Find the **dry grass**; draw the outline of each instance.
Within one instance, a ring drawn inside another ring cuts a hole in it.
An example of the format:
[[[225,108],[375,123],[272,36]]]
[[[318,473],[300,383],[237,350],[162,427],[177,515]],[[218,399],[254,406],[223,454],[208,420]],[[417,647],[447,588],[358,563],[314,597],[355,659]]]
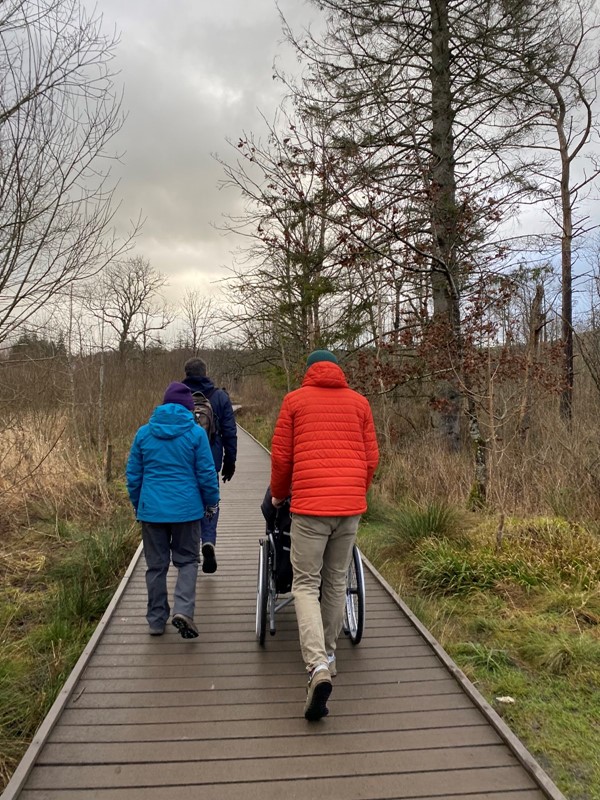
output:
[[[103,479],[102,462],[93,451],[83,448],[75,437],[67,409],[46,412],[30,408],[18,418],[7,419],[0,433],[0,502],[2,506],[0,545],[0,742],[0,787],[5,784],[79,655],[132,554],[139,537],[119,484],[108,487]]]
[[[570,432],[554,417],[538,418],[539,432],[525,444],[512,440],[500,454],[489,454],[490,473],[488,491],[489,510],[499,510],[509,514],[545,514],[564,517],[574,521],[600,518],[600,426],[596,419],[574,424]],[[407,497],[421,504],[437,499],[452,505],[466,507],[474,476],[473,456],[468,446],[459,453],[449,453],[433,433],[413,435],[405,437],[392,452],[385,452],[380,464],[375,491],[383,499],[394,503]]]
[[[426,503],[433,499],[439,499],[458,506],[463,505],[468,495],[472,478],[470,460],[468,454],[452,454],[442,447],[438,439],[432,433],[407,439],[394,453],[386,454],[381,460],[374,492],[378,496],[387,501],[395,502],[404,498],[410,498],[418,503]]]
[[[68,519],[78,515],[94,518],[105,512],[109,499],[102,477],[102,464],[94,454],[78,446],[69,431],[69,419],[66,411],[57,411],[43,418],[40,413],[24,415],[18,424],[0,431],[0,497],[14,524],[30,527],[38,518]]]

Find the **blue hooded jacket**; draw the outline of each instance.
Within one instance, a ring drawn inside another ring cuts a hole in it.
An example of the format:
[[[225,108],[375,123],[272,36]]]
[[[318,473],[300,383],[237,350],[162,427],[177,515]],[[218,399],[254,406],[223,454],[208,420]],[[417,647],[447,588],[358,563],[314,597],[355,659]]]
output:
[[[206,433],[195,421],[193,414],[181,405],[174,403],[168,403],[155,408],[148,424],[141,427],[136,434],[130,452],[126,469],[127,489],[139,521],[161,523],[176,523],[197,520],[203,517],[206,506],[216,505],[219,501],[218,478]]]
[[[192,392],[201,391],[210,401],[217,423],[217,429],[214,441],[211,447],[216,471],[220,471],[224,460],[235,465],[237,454],[237,430],[235,417],[229,395],[224,391],[215,387],[212,381],[208,377],[188,376],[181,382],[189,387]]]

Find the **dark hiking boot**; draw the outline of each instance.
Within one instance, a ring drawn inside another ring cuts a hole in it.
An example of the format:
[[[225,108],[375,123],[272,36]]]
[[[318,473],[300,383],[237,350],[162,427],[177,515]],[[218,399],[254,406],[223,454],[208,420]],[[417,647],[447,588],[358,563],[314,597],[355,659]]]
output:
[[[199,634],[198,629],[193,620],[189,617],[185,615],[177,613],[172,617],[172,625],[177,628],[182,638],[189,639],[197,638]]]
[[[207,542],[202,545],[202,572],[209,574],[216,572],[217,568],[217,563],[215,553],[215,548],[213,544]]]

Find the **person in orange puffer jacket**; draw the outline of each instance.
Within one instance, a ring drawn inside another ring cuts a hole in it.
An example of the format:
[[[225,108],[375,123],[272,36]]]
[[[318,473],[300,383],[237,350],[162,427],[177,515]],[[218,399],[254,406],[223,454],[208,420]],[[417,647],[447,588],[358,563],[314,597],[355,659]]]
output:
[[[367,510],[366,494],[378,462],[378,448],[371,408],[366,398],[350,389],[334,354],[326,350],[317,350],[308,355],[306,372],[301,387],[285,396],[275,427],[271,450],[271,491],[273,504],[277,506],[291,494],[293,591],[302,654],[309,675],[304,716],[314,721],[328,714],[327,701],[332,689],[331,677],[336,673],[335,655],[336,643],[343,624],[346,574],[350,561],[361,514]]]

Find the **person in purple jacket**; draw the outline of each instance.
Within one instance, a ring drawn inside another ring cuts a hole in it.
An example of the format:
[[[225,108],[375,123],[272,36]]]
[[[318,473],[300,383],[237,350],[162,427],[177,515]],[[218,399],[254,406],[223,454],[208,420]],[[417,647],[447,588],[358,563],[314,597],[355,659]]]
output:
[[[148,423],[139,428],[133,441],[126,468],[127,489],[138,519],[142,524],[143,549],[147,567],[146,580],[148,599],[146,616],[150,635],[163,635],[170,612],[167,589],[167,574],[171,560],[178,571],[175,589],[172,622],[184,639],[198,637],[198,629],[194,621],[196,582],[199,562],[201,519],[210,518],[217,513],[219,501],[219,486],[207,433],[196,423],[193,413],[194,403],[190,389],[182,383],[174,382],[167,387],[162,404],[156,407]]]

